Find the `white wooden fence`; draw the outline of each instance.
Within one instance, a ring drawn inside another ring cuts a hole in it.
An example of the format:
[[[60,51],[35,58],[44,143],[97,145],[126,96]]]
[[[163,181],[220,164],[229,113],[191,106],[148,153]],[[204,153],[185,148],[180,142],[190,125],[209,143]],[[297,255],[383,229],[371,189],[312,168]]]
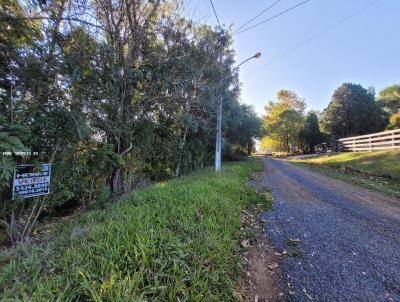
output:
[[[400,148],[400,129],[392,130],[370,134],[340,139],[338,141],[339,149],[343,149],[353,151],[361,151],[391,149]]]

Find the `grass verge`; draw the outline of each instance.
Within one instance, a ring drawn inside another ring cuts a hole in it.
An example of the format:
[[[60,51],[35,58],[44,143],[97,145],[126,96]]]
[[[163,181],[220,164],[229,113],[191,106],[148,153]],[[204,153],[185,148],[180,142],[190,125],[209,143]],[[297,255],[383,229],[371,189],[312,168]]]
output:
[[[365,173],[382,176],[386,176],[400,178],[400,150],[383,150],[381,151],[353,152],[329,153],[309,157],[302,159],[295,159],[292,161],[319,164],[324,164],[345,166]]]
[[[102,210],[94,210],[66,223],[60,223],[48,242],[39,244],[22,244],[13,249],[0,252],[0,294],[3,300],[48,301],[234,301],[238,299],[236,291],[241,273],[240,242],[242,234],[240,217],[243,209],[253,204],[272,202],[247,185],[247,178],[262,167],[257,162],[251,160],[246,162],[226,164],[220,174],[216,176],[210,168],[179,179],[154,185],[125,197],[120,202]]]
[[[400,150],[385,150],[383,151],[361,152],[349,152],[325,154],[303,158],[295,158],[290,161],[325,174],[329,176],[348,181],[354,184],[395,197],[400,197]]]

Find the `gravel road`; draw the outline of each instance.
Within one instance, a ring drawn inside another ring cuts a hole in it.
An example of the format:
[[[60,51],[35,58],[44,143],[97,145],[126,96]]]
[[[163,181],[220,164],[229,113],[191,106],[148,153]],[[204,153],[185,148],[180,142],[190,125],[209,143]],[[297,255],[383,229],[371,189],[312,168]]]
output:
[[[266,221],[265,230],[277,252],[290,254],[292,256],[282,256],[281,267],[284,277],[281,283],[281,289],[289,301],[400,301],[400,200],[375,193],[300,167],[283,160],[263,157],[265,168],[263,183],[272,188],[275,204],[273,209],[262,216]]]

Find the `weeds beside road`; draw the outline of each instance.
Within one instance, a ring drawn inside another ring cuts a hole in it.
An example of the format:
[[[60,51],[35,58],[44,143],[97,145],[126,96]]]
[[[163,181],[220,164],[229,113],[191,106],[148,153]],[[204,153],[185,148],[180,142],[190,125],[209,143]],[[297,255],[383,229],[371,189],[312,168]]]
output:
[[[226,164],[218,176],[209,168],[189,176],[155,185],[127,196],[120,202],[102,210],[93,210],[67,223],[62,223],[49,235],[50,239],[40,244],[22,244],[11,250],[3,251],[0,256],[1,271],[0,280],[0,295],[4,300],[57,301],[226,301],[237,300],[237,288],[241,272],[240,243],[242,234],[240,217],[243,209],[253,204],[271,202],[263,195],[259,195],[245,183],[247,178],[261,167],[254,161]]]

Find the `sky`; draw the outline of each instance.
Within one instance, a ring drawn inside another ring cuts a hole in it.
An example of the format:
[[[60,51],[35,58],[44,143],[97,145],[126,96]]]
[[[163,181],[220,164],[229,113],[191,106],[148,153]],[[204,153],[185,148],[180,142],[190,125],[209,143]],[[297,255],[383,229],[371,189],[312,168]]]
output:
[[[241,102],[253,105],[257,113],[262,115],[267,101],[274,100],[278,89],[290,89],[306,100],[308,110],[323,110],[329,103],[334,90],[344,82],[350,82],[360,84],[366,88],[373,85],[378,93],[382,88],[400,82],[400,0],[310,0],[310,1],[268,22],[240,34],[234,35],[234,48],[236,52],[236,62],[239,63],[259,51],[263,54],[260,59],[253,59],[240,67],[240,80],[242,84]],[[212,0],[222,25],[236,29],[277,0]],[[213,25],[217,25],[209,0],[190,0],[189,8],[195,20]],[[249,26],[262,21],[304,0],[282,0],[272,8],[252,22]]]

